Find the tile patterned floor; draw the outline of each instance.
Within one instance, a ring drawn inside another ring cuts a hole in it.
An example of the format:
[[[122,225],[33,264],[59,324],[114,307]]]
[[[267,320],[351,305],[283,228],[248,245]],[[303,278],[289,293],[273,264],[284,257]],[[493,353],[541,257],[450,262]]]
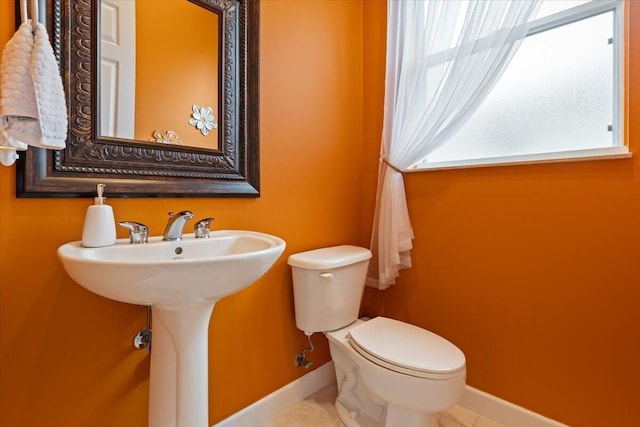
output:
[[[334,404],[337,393],[337,389],[335,383],[327,386],[268,421],[265,427],[344,427],[337,415]],[[438,420],[439,427],[505,427],[497,423],[457,405],[438,415]]]

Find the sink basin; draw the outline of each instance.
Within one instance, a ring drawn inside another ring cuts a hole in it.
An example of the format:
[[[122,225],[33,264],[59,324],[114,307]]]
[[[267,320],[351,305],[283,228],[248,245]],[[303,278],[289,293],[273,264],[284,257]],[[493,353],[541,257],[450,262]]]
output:
[[[89,291],[110,299],[131,304],[162,306],[166,308],[210,300],[215,300],[243,289],[259,279],[273,264],[282,253],[286,243],[280,238],[262,233],[247,231],[219,230],[211,232],[211,238],[197,239],[187,233],[180,241],[163,241],[160,236],[150,238],[148,244],[130,244],[128,239],[118,239],[115,245],[101,248],[84,248],[80,242],[67,243],[58,249],[58,255],[70,277]]]
[[[149,404],[149,426],[194,427],[208,427],[208,326],[215,303],[221,298],[249,286],[267,272],[284,251],[286,242],[277,237],[258,232],[231,230],[219,230],[211,233],[209,238],[197,239],[188,233],[179,241],[162,241],[160,237],[152,237],[147,244],[130,244],[129,239],[118,239],[115,245],[101,248],[84,248],[80,242],[67,243],[58,248],[58,255],[70,277],[89,291],[110,299],[127,303],[152,306],[152,347],[150,369]]]

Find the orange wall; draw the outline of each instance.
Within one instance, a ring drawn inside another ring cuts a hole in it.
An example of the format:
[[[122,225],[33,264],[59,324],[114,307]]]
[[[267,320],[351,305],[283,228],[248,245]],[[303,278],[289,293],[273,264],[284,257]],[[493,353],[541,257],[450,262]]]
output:
[[[453,341],[467,354],[469,385],[575,427],[629,426],[638,424],[637,416],[632,410],[640,401],[640,245],[640,156],[636,153],[634,159],[425,172],[405,175],[409,208],[415,233],[412,269],[403,271],[397,285],[386,292],[366,291],[364,313],[368,315],[382,314],[420,325]],[[379,63],[384,56],[385,3],[377,1],[364,1],[365,119],[365,194],[373,193],[380,136],[384,74]],[[640,2],[631,1],[629,72],[629,135],[631,151],[637,151],[640,128]],[[371,198],[366,197],[362,223],[370,224]]]
[[[118,220],[133,219],[147,223],[155,235],[162,231],[169,210],[190,208],[199,216],[216,216],[216,229],[249,229],[275,234],[287,240],[286,252],[264,278],[250,288],[220,301],[214,310],[210,330],[210,424],[231,415],[307,372],[293,366],[294,355],[307,344],[304,335],[294,327],[290,271],[285,261],[291,253],[322,246],[345,243],[362,244],[360,229],[362,134],[362,5],[360,1],[316,1],[310,2],[264,0],[261,5],[261,197],[257,199],[109,199]],[[56,248],[66,241],[79,240],[88,199],[15,199],[15,168],[0,167],[0,425],[8,427],[62,426],[67,427],[138,427],[146,425],[149,365],[147,353],[133,349],[132,338],[145,324],[145,310],[141,307],[114,302],[87,292],[67,277],[56,257]],[[0,0],[0,44],[5,45],[13,30],[13,1]],[[329,359],[326,343],[319,335],[314,341],[318,348],[311,357],[317,367]]]
[[[409,205],[415,230],[414,269],[403,271],[397,286],[385,292],[366,291],[363,313],[382,314],[416,323],[452,340],[467,354],[470,385],[560,421],[578,426],[635,425],[633,409],[640,399],[638,388],[640,349],[640,281],[640,158],[627,160],[502,167],[418,173],[406,176]],[[200,199],[112,199],[117,218],[145,220],[157,234],[163,227],[165,211],[184,208],[216,216],[217,228],[247,228],[277,234],[288,242],[287,252],[269,273],[253,287],[220,301],[214,311],[210,332],[211,424],[222,419],[303,374],[292,365],[293,356],[306,342],[293,323],[290,273],[285,261],[290,253],[336,243],[366,244],[370,229],[380,135],[384,73],[385,1],[262,1],[261,43],[261,136],[262,198],[254,200]],[[131,338],[144,324],[144,309],[99,298],[80,288],[65,275],[54,255],[57,245],[79,238],[87,200],[19,200],[14,198],[14,169],[0,167],[0,426],[145,426],[148,385],[148,356],[132,349]],[[629,58],[629,132],[632,151],[640,128],[640,56],[633,51],[640,43],[640,6],[631,4],[631,52]],[[9,39],[13,24],[13,1],[0,0],[0,44]],[[318,365],[328,359],[325,341],[317,337],[318,350],[312,357]]]
[[[148,141],[156,130],[163,131],[174,130],[184,145],[207,148],[218,148],[218,127],[205,136],[189,123],[193,104],[212,108],[215,121],[220,122],[218,111],[218,15],[198,5],[187,1],[159,2],[155,0],[137,0],[136,5],[136,72],[135,139]]]

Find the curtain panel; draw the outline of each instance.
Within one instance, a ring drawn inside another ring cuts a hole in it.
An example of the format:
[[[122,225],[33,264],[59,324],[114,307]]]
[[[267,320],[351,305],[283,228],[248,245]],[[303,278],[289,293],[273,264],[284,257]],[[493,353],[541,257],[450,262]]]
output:
[[[482,103],[501,76],[529,30],[529,22],[534,18],[542,0],[489,1],[485,0],[441,0],[405,1],[389,0],[387,8],[387,46],[384,119],[376,203],[370,248],[375,256],[370,264],[367,285],[384,290],[395,283],[401,269],[411,267],[411,254],[413,234],[406,198],[402,171],[407,169],[450,140]]]

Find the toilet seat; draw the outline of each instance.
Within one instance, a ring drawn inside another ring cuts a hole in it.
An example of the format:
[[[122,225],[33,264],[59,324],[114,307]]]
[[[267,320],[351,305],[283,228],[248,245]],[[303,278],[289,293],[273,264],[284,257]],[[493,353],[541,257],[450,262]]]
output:
[[[445,339],[427,330],[399,321],[383,317],[376,317],[354,328],[349,331],[349,341],[355,350],[370,361],[393,371],[421,378],[444,379],[458,376],[465,368],[465,357],[461,350]]]

